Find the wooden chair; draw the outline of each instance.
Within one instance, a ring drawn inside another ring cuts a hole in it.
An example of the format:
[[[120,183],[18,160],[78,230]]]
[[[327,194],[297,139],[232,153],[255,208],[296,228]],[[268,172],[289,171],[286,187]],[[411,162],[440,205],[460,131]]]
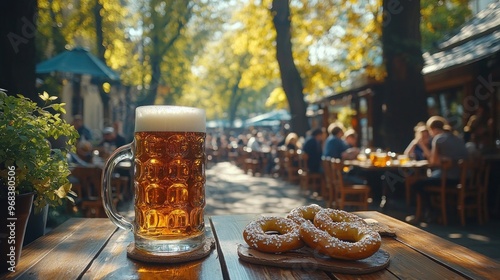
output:
[[[457,209],[460,216],[461,225],[465,227],[466,221],[466,211],[475,210],[477,214],[478,223],[481,224],[488,221],[487,198],[490,170],[490,166],[487,162],[480,158],[476,158],[474,159],[459,161],[460,168],[461,166],[460,183],[457,187],[458,198],[457,201]]]
[[[229,162],[233,163],[234,164],[238,165],[238,159],[240,155],[238,150],[237,147],[234,147],[230,145],[228,147],[228,158]]]
[[[276,153],[275,164],[276,168],[275,169],[277,173],[278,177],[283,178],[287,177],[286,176],[286,158],[287,150],[285,147],[281,147],[277,149]]]
[[[122,176],[117,173],[116,172],[111,180],[111,185],[114,198],[116,200],[116,204],[121,200],[132,197],[132,195],[129,191],[129,178],[125,176]]]
[[[285,161],[285,165],[287,176],[287,180],[292,183],[298,183],[300,182],[300,178],[298,174],[299,167],[298,166],[298,162],[299,160],[297,151],[292,151],[290,150],[286,152]]]
[[[298,175],[300,179],[300,186],[302,190],[309,191],[312,193],[316,192],[320,194],[324,192],[324,174],[317,172],[312,172],[309,170],[308,163],[309,155],[303,151],[297,151],[299,164]]]
[[[368,209],[368,207],[371,190],[370,186],[366,185],[355,185],[345,184],[343,176],[344,164],[340,159],[331,159],[330,167],[331,169],[331,175],[335,196],[335,204],[337,208],[343,210],[345,206],[351,206],[358,207],[362,210]]]
[[[243,169],[246,175],[249,171],[251,172],[254,177],[257,172],[259,172],[260,168],[259,158],[257,152],[251,150],[253,149],[245,147],[244,147],[243,151],[244,161],[244,165]]]
[[[453,161],[449,159],[442,159],[441,164],[442,171],[441,178],[441,184],[438,186],[426,186],[424,190],[435,197],[441,213],[441,220],[444,225],[448,225],[448,220],[447,211],[449,206],[455,206],[460,218],[461,225],[465,227],[466,210],[476,210],[477,214],[478,223],[482,224],[488,219],[487,206],[487,192],[490,168],[489,164],[485,161],[479,158],[472,158],[472,159]],[[460,172],[460,176],[458,184],[450,185],[447,179],[447,173],[451,167],[458,165]],[[417,194],[417,219],[421,218],[421,199],[420,194]]]
[[[72,176],[76,178],[80,187],[79,196],[78,200],[79,204],[78,208],[82,211],[85,217],[106,217],[102,204],[101,199],[101,175],[102,169],[95,167],[75,167],[72,171]]]
[[[455,190],[447,185],[447,175],[449,170],[452,166],[454,164],[452,160],[447,158],[442,158],[440,164],[441,174],[440,183],[439,185],[431,186],[433,185],[425,186],[424,191],[437,198],[438,202],[438,207],[440,208],[442,221],[444,225],[447,225],[446,204],[446,199],[445,199],[447,195],[452,195]],[[416,193],[416,220],[420,222],[422,215],[422,198],[420,193]]]
[[[336,203],[336,198],[337,196],[335,191],[335,187],[333,183],[333,175],[331,165],[331,158],[329,157],[322,157],[322,165],[324,172],[325,186],[327,193],[323,196],[326,201],[326,207],[328,208],[332,208],[334,207],[334,203]]]
[[[240,168],[244,170],[245,166],[246,156],[246,147],[239,145],[236,149],[237,158],[236,159],[236,165]]]
[[[75,167],[72,171],[72,175],[78,180],[78,184],[81,188],[79,200],[80,202],[79,208],[87,218],[103,218],[108,217],[106,216],[102,202],[101,189],[101,181],[102,169],[97,167]],[[115,181],[115,185],[111,187],[116,189],[113,201],[115,208],[119,200],[119,187],[117,184],[121,181]]]
[[[419,179],[426,178],[426,169],[421,168],[417,168],[415,169],[402,169],[403,174],[404,178],[405,188],[405,195],[407,207],[412,205],[412,186],[415,182],[419,180]]]

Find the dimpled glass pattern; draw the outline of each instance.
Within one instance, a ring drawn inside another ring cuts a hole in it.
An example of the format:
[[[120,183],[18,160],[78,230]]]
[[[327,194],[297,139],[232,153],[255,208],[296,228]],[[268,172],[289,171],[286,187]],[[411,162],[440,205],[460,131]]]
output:
[[[202,234],[204,230],[203,212],[205,205],[205,133],[199,132],[135,132],[135,174],[134,178],[135,196],[135,220],[136,234],[143,238],[148,239],[175,240],[194,237]]]

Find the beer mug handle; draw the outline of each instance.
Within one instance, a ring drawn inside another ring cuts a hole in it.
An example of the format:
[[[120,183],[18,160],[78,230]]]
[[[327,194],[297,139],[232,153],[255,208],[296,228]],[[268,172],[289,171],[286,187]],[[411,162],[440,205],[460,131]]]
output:
[[[102,176],[103,180],[102,185],[102,200],[105,212],[113,223],[119,227],[123,229],[133,231],[133,226],[131,222],[125,219],[122,215],[118,213],[112,200],[113,200],[112,190],[111,183],[113,176],[113,172],[116,167],[118,163],[124,160],[133,160],[132,147],[132,143],[120,147],[111,154],[104,167]]]

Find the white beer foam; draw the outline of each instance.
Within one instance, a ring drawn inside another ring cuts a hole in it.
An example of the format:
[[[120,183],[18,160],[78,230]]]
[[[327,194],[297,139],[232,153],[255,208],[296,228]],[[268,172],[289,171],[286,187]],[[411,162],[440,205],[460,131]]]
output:
[[[141,106],[136,108],[135,129],[136,132],[145,131],[164,131],[173,132],[177,131],[188,132],[206,132],[206,119],[205,110],[197,108],[180,106],[154,105],[152,106]]]

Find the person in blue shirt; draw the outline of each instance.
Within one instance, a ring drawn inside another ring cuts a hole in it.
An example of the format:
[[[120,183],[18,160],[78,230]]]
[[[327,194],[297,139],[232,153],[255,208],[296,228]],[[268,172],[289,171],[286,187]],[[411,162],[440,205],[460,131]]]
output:
[[[359,149],[355,148],[353,142],[351,145],[342,139],[344,135],[344,130],[342,126],[336,123],[332,123],[328,128],[329,134],[330,134],[326,140],[323,152],[324,157],[334,158],[343,160],[356,158],[357,154],[359,153]],[[346,184],[366,184],[366,181],[358,175],[359,171],[354,169],[343,175],[343,178]],[[352,129],[348,136],[355,140],[357,139],[355,132]]]
[[[321,173],[322,171],[321,166],[322,148],[323,132],[321,128],[317,128],[312,130],[304,143],[302,150],[308,154],[308,167],[311,172],[316,173]]]
[[[344,131],[342,126],[336,123],[331,123],[328,128],[329,136],[327,137],[323,151],[323,156],[333,158],[342,159],[342,153],[348,149],[349,147],[345,141],[342,138],[344,134]]]

